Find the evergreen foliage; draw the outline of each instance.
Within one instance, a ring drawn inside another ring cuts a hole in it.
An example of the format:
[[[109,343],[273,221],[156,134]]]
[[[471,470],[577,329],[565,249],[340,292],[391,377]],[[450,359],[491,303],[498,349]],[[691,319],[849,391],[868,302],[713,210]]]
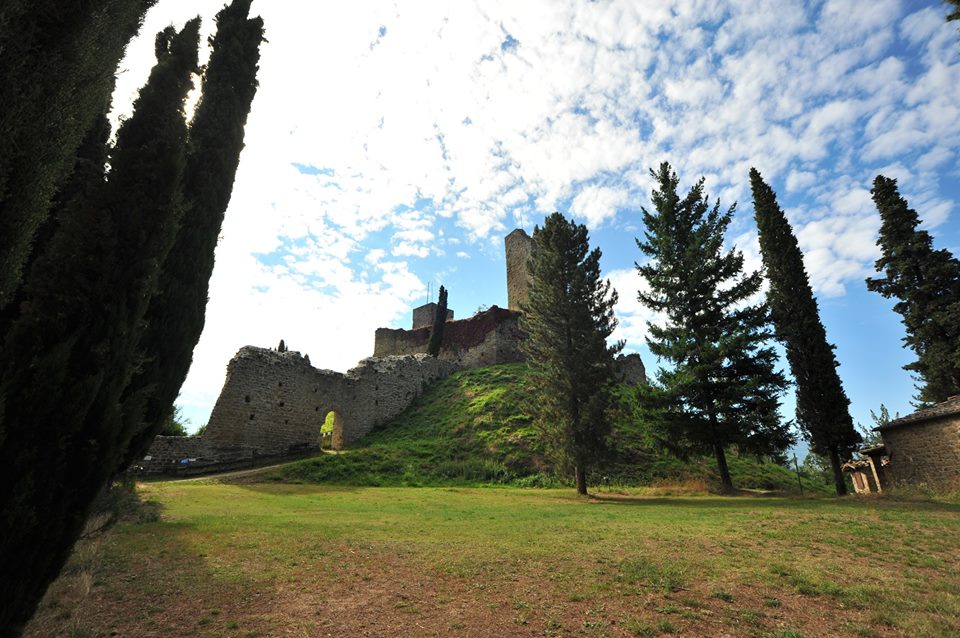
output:
[[[442,344],[444,329],[447,317],[447,300],[448,294],[446,289],[441,285],[439,290],[438,301],[433,324],[428,345],[428,354],[437,358]]]
[[[151,301],[139,347],[142,364],[124,393],[124,416],[129,428],[136,431],[121,469],[146,453],[153,438],[166,421],[191,365],[193,351],[203,330],[210,278],[214,267],[214,254],[225,212],[229,202],[243,144],[245,123],[256,92],[260,44],[264,38],[262,18],[248,18],[251,0],[235,0],[220,11],[216,17],[217,31],[210,41],[211,55],[202,79],[202,92],[189,132],[183,183],[183,218],[173,246],[160,274],[157,292]],[[281,339],[279,351],[286,351],[287,347]]]
[[[175,407],[171,412],[169,416],[157,434],[164,436],[188,436],[187,426],[189,419],[184,418],[180,407]]]
[[[960,392],[960,262],[946,250],[935,250],[929,233],[918,229],[920,217],[899,194],[896,181],[880,175],[875,179],[871,193],[881,218],[880,234],[877,243],[883,254],[875,263],[875,269],[883,275],[866,279],[867,289],[898,300],[893,308],[902,318],[906,331],[903,342],[917,354],[917,360],[903,367],[919,375],[917,399],[921,405],[939,402]]]
[[[947,16],[946,20],[949,21],[960,20],[960,0],[945,0],[946,3],[951,4],[956,8]]]
[[[199,19],[189,22],[179,34],[169,27],[157,37],[158,61],[134,105],[134,115],[121,126],[110,159],[110,178],[87,197],[77,197],[60,214],[55,232],[25,278],[23,299],[0,348],[0,530],[0,573],[17,576],[0,580],[0,636],[17,636],[49,584],[59,571],[85,520],[91,502],[116,470],[132,433],[124,427],[119,408],[121,394],[135,366],[135,352],[147,306],[155,288],[159,267],[172,245],[180,211],[179,200],[187,131],[182,108],[197,64]]]
[[[768,305],[747,303],[761,289],[762,273],[743,274],[743,255],[735,250],[723,252],[724,233],[733,216],[735,205],[722,213],[718,200],[711,208],[701,178],[682,200],[677,192],[679,180],[666,161],[651,174],[659,186],[652,194],[654,213],[643,209],[645,239],[636,244],[651,260],[636,269],[649,283],[649,292],[639,291],[639,301],[665,317],[662,325],[648,322],[650,351],[673,366],[657,373],[658,388],[646,396],[648,414],[656,416],[662,442],[677,454],[713,453],[725,489],[733,489],[724,450],[733,444],[743,451],[778,456],[794,441],[787,425],[781,423],[778,412],[779,398],[787,384],[783,375],[775,370],[776,354],[767,342],[772,338]]]
[[[0,310],[9,304],[21,284],[35,234],[47,218],[52,199],[70,170],[76,150],[97,116],[103,113],[113,90],[115,71],[128,41],[135,34],[147,9],[154,4],[155,0],[91,0],[65,3],[57,0],[5,0],[0,7],[0,86],[4,87],[0,105]]]
[[[561,213],[554,213],[545,219],[543,227],[535,227],[533,237],[534,246],[529,263],[529,301],[523,309],[522,328],[528,335],[522,346],[530,360],[538,406],[537,421],[550,451],[573,468],[578,495],[587,493],[586,477],[588,468],[604,455],[610,430],[612,390],[615,383],[614,357],[623,348],[623,342],[608,346],[607,341],[617,325],[613,309],[618,299],[609,282],[600,278],[600,249],[590,250],[587,228],[567,220]]]
[[[757,170],[751,167],[750,176],[761,253],[770,285],[767,297],[778,338],[784,345],[788,362],[796,383],[796,412],[797,422],[815,454],[829,458],[834,484],[838,495],[846,494],[846,484],[841,464],[851,457],[860,439],[849,413],[849,402],[837,372],[838,363],[819,317],[819,308],[810,286],[802,255],[792,228],[778,204],[773,190],[765,183]]]

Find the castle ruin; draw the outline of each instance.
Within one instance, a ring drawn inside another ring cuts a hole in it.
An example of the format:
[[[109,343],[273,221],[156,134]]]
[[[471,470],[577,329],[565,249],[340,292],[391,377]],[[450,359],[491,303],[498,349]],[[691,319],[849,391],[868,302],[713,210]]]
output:
[[[494,306],[467,319],[457,320],[449,309],[441,349],[436,359],[426,353],[437,304],[429,303],[414,309],[411,329],[379,328],[374,335],[374,354],[346,373],[314,368],[307,358],[294,351],[281,351],[244,345],[228,364],[225,383],[202,436],[157,436],[138,468],[144,473],[188,474],[247,467],[270,461],[316,453],[321,447],[321,427],[329,414],[333,414],[332,448],[343,449],[399,415],[432,383],[460,370],[525,360],[520,346],[523,336],[518,319],[528,294],[527,262],[532,250],[532,239],[520,228],[505,237],[508,310]],[[647,381],[640,355],[619,356],[618,364],[623,382],[638,383]]]

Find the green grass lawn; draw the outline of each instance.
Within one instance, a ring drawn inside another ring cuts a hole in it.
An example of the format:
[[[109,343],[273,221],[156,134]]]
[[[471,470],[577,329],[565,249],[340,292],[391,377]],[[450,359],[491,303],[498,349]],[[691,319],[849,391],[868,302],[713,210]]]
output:
[[[654,489],[598,493],[590,499],[577,499],[571,490],[500,488],[368,488],[200,481],[141,485],[142,497],[159,505],[160,518],[121,523],[98,542],[79,546],[63,579],[53,589],[29,636],[659,636],[958,636],[960,630],[960,505],[875,498],[817,499],[659,495]]]

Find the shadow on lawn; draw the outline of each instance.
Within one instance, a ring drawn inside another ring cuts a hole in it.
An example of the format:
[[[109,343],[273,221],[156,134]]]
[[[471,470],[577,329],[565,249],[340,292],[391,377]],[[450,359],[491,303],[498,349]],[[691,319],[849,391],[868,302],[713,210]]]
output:
[[[847,496],[842,498],[809,498],[751,493],[744,493],[728,496],[657,496],[605,494],[594,493],[589,495],[590,502],[600,505],[645,506],[664,506],[698,508],[722,508],[739,509],[745,506],[778,509],[787,508],[813,510],[825,508],[902,509],[906,507],[929,511],[960,513],[960,504],[922,499]]]

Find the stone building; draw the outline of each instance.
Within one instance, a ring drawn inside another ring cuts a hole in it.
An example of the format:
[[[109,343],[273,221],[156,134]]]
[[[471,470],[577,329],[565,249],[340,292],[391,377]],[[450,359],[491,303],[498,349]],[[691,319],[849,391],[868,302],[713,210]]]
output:
[[[505,247],[507,278],[508,308],[513,311],[522,311],[522,305],[528,301],[529,277],[527,264],[533,250],[533,239],[522,229],[516,229],[505,237]]]
[[[960,395],[950,397],[945,401],[923,409],[874,429],[882,435],[884,451],[890,461],[886,467],[889,483],[923,484],[942,487],[960,487]]]
[[[890,461],[883,456],[886,454],[884,445],[877,445],[866,448],[860,449],[859,453],[862,458],[851,460],[841,466],[842,470],[850,474],[856,494],[880,493],[888,485],[887,468]]]
[[[250,346],[242,347],[228,365],[226,379],[203,436],[156,438],[147,456],[140,463],[142,472],[188,473],[247,466],[273,459],[313,453],[321,448],[320,429],[329,414],[333,414],[332,448],[340,449],[363,437],[374,428],[395,418],[430,384],[459,370],[522,361],[524,356],[520,346],[523,339],[518,308],[527,300],[527,261],[532,245],[531,238],[518,228],[505,238],[509,310],[494,306],[467,319],[457,320],[449,309],[441,349],[436,359],[426,354],[437,304],[427,304],[413,310],[412,329],[379,328],[374,335],[374,354],[346,373],[315,369],[307,358],[294,351],[283,352]],[[617,365],[624,383],[646,383],[645,370],[638,354],[619,356]]]

